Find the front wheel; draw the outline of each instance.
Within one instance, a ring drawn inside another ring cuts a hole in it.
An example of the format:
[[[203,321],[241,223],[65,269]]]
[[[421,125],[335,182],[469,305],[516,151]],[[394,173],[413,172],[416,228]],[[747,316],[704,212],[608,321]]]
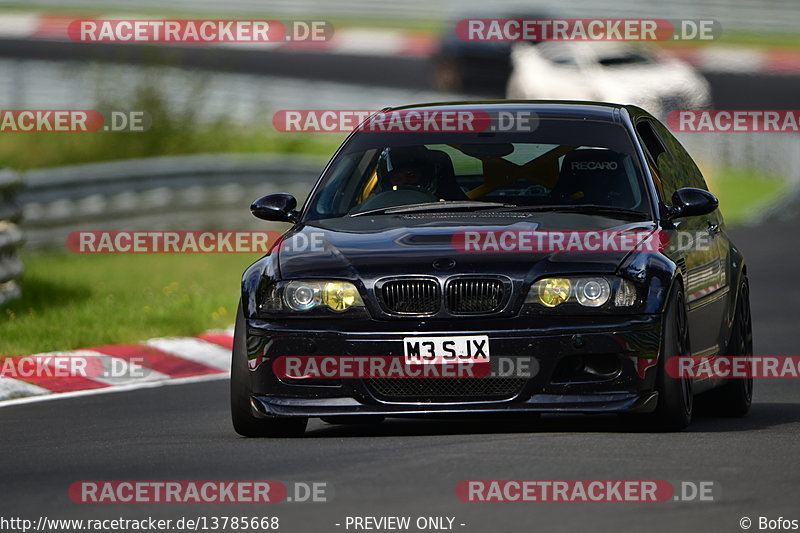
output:
[[[308,420],[304,418],[278,419],[260,419],[253,416],[250,404],[251,387],[246,346],[246,324],[241,303],[239,304],[235,326],[231,367],[230,390],[231,415],[234,428],[237,433],[246,437],[301,437],[306,428]]]
[[[655,411],[649,416],[654,430],[666,432],[684,430],[691,422],[693,407],[693,395],[691,377],[672,377],[667,371],[668,359],[690,355],[688,323],[683,290],[677,282],[672,291],[665,311],[661,353],[659,359],[656,387],[658,394],[658,403]]]

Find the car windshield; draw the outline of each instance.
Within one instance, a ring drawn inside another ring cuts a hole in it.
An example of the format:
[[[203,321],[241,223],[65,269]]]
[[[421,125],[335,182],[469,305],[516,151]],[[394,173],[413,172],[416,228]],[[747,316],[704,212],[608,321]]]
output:
[[[597,62],[604,67],[610,67],[634,65],[650,64],[654,62],[652,59],[643,53],[635,51],[631,51],[626,53],[620,53],[615,55],[599,56]]]
[[[631,138],[621,125],[603,120],[539,119],[532,131],[467,133],[433,132],[416,133],[360,132],[352,136],[329,167],[308,202],[304,220],[309,221],[388,211],[408,211],[432,212],[450,210],[507,210],[519,207],[531,209],[562,206],[574,212],[577,206],[586,206],[587,213],[602,208],[639,212],[646,218],[650,213],[650,205]]]

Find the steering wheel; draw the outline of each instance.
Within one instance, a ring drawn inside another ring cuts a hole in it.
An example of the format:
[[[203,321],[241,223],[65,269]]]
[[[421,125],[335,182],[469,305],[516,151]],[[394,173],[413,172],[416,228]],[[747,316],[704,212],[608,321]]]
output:
[[[542,185],[538,184],[533,184],[524,190],[523,193],[524,196],[547,196],[551,191]]]

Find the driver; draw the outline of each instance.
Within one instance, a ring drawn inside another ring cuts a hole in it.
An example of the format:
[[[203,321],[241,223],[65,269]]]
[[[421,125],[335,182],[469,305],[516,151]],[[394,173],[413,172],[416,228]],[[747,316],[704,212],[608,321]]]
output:
[[[423,145],[414,147],[397,147],[384,149],[379,158],[377,172],[379,188],[355,208],[358,212],[389,207],[422,203],[436,202],[440,200],[436,192],[438,183],[436,162],[430,157],[430,152]]]
[[[435,196],[437,187],[437,179],[436,164],[430,159],[427,148],[419,146],[420,147],[396,147],[385,150],[381,155],[379,163],[378,174],[383,191],[412,190],[416,189]]]
[[[388,181],[390,184],[391,189],[395,190],[400,186],[411,186],[420,187],[422,184],[424,188],[425,177],[421,168],[413,166],[405,166],[407,167],[396,168],[388,173]]]

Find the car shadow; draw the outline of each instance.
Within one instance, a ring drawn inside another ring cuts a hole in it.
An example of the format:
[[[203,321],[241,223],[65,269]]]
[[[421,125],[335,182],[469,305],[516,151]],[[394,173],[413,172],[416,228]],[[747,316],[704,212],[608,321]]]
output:
[[[459,418],[390,418],[379,424],[329,425],[319,421],[312,421],[304,438],[394,437],[403,436],[430,436],[525,433],[656,433],[642,424],[642,420],[635,416],[623,417],[612,415],[548,415],[540,417],[520,417],[497,419],[489,417]],[[800,422],[800,403],[756,403],[745,418],[725,418],[697,416],[686,431],[692,433],[717,433],[759,430]]]

